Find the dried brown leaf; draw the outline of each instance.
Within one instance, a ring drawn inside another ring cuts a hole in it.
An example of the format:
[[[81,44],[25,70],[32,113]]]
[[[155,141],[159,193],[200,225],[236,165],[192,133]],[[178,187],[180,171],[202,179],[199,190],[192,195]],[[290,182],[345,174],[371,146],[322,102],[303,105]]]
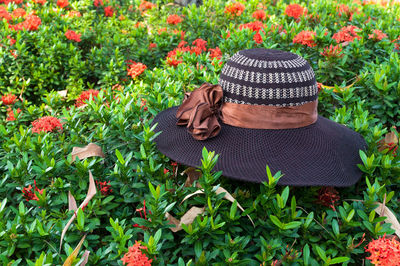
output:
[[[86,250],[82,256],[81,260],[82,258],[83,260],[81,264],[79,265],[84,266],[87,264],[89,255],[90,255],[90,251]]]
[[[217,195],[225,192],[224,198],[228,200],[233,203],[235,199],[233,197],[227,190],[221,187],[219,187],[218,189],[217,187],[216,193]],[[195,195],[199,194],[203,194],[204,192],[203,188],[188,195],[183,199],[181,203],[188,199],[189,198]],[[240,210],[244,212],[244,210],[242,206],[241,206],[239,202],[237,202],[237,206]],[[249,215],[247,215],[247,216],[253,225],[254,227],[255,225],[253,221]]]
[[[189,187],[192,186],[193,182],[197,180],[201,177],[202,173],[195,168],[191,167],[190,167],[181,173],[183,174],[181,175],[186,174],[187,176],[187,178],[185,182],[185,187]]]
[[[60,90],[62,91],[57,91],[57,92],[61,97],[66,98],[67,96],[67,92],[69,91],[65,90]]]
[[[80,204],[79,208],[83,208],[83,206],[86,206],[91,199],[95,195],[97,191],[96,186],[91,172],[89,169],[89,186],[88,191],[86,197],[82,203]],[[60,249],[61,251],[62,243],[63,239],[69,227],[72,223],[76,217],[76,213],[75,211],[73,215],[65,226],[62,232],[60,242]]]
[[[169,229],[173,232],[177,232],[183,229],[181,226],[183,224],[187,225],[191,224],[198,215],[204,213],[205,207],[201,208],[193,206],[191,209],[190,209],[182,216],[180,221],[167,212],[165,215],[170,224],[172,224],[176,226]]]
[[[64,266],[71,266],[74,260],[77,256],[84,241],[86,237],[86,235],[84,235],[74,250],[68,257],[65,261],[63,265]]]
[[[77,206],[75,198],[73,196],[69,190],[68,194],[68,198],[69,210],[77,211],[75,210],[77,210]]]
[[[375,203],[379,205],[378,206],[375,210],[376,213],[378,213],[378,215],[382,217],[384,216],[386,217],[385,222],[387,223],[391,223],[391,228],[395,230],[395,234],[399,237],[400,237],[400,224],[393,212],[387,207],[383,204],[378,202]]]
[[[103,152],[102,151],[101,147],[93,143],[89,143],[87,146],[83,147],[73,147],[72,154],[71,152],[72,158],[73,162],[77,156],[80,160],[90,157],[96,156],[103,157],[104,159],[105,156]]]
[[[176,226],[174,227],[170,227],[170,229],[172,232],[176,232],[181,230],[183,228],[180,225],[180,221],[167,212],[165,215],[165,216],[169,222],[169,224],[172,224]]]

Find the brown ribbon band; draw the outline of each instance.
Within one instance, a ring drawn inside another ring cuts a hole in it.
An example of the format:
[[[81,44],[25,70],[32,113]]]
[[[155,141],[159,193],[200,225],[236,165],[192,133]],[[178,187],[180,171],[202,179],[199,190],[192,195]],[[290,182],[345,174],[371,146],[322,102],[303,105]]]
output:
[[[177,125],[186,126],[190,134],[197,140],[203,140],[217,136],[221,129],[221,125],[218,121],[219,117],[223,123],[236,127],[258,129],[286,129],[303,127],[315,123],[318,117],[317,108],[318,100],[301,105],[282,107],[275,106],[253,105],[230,103],[222,103],[223,92],[221,86],[205,83],[191,93],[187,94],[182,104],[177,110],[176,117],[178,118]]]
[[[263,129],[283,129],[298,128],[310,125],[316,122],[318,116],[317,111],[318,100],[297,106],[278,107],[276,106],[252,105],[229,103],[223,103],[221,110],[221,119],[223,123],[242,128]]]

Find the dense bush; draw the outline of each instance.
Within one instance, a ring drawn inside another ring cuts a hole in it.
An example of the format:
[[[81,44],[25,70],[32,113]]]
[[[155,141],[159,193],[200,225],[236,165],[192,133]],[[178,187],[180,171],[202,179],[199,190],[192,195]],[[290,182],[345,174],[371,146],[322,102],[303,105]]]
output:
[[[385,234],[395,234],[394,226],[382,216],[382,203],[395,213],[399,211],[400,156],[397,149],[400,109],[399,4],[349,1],[339,2],[318,1],[299,3],[304,9],[294,8],[289,1],[252,1],[230,2],[210,0],[199,6],[180,7],[167,2],[115,1],[83,1],[0,0],[0,15],[3,19],[0,34],[0,120],[0,200],[0,261],[6,265],[31,265],[60,264],[69,259],[84,264],[85,251],[89,251],[88,263],[92,265],[121,265],[129,259],[128,254],[141,254],[138,259],[161,265],[219,264],[268,265],[272,264],[315,265],[342,263],[357,265],[373,261],[368,245]],[[266,168],[266,183],[250,184],[224,178],[223,173],[212,171],[218,156],[211,151],[203,151],[203,164],[197,174],[184,166],[176,164],[157,151],[153,141],[156,136],[150,123],[158,112],[181,103],[184,94],[205,82],[216,84],[224,62],[237,51],[254,47],[275,48],[299,53],[310,62],[320,83],[319,110],[321,114],[362,134],[370,147],[361,153],[363,177],[355,186],[347,188],[295,187],[276,186],[280,173],[272,173]],[[77,147],[84,147],[90,143],[98,144],[103,154],[82,159],[75,157]],[[189,211],[202,213],[177,232],[171,222],[173,216],[178,220]],[[62,239],[63,228],[76,213],[76,217]],[[183,200],[199,189],[200,184],[205,192]],[[199,180],[186,183],[187,176],[200,176]],[[233,202],[227,200],[221,187],[233,196]],[[97,192],[87,201],[87,193],[95,188]],[[82,247],[73,254],[75,248],[85,235]],[[25,9],[26,14],[19,18],[17,8]],[[73,208],[72,196],[80,208]],[[90,184],[90,172],[94,178]]]

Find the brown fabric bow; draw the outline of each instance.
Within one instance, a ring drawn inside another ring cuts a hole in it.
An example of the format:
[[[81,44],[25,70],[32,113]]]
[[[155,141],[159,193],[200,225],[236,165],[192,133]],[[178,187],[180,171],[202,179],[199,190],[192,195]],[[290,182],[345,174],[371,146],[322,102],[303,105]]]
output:
[[[221,131],[221,127],[218,121],[222,102],[223,92],[220,85],[214,85],[207,83],[205,83],[189,94],[186,94],[183,103],[178,109],[176,115],[178,119],[177,124],[181,126],[185,125],[193,137],[197,140],[204,140],[216,136]]]

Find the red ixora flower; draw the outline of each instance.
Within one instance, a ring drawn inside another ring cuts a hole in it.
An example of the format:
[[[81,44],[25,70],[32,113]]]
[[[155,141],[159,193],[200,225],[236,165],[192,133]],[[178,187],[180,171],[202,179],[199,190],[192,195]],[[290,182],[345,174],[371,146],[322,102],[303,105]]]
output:
[[[151,211],[147,211],[146,210],[146,203],[144,199],[143,201],[143,207],[141,208],[136,209],[136,212],[139,212],[141,218],[147,220],[151,222],[151,219],[149,218],[147,218],[147,212],[150,214],[151,214]],[[138,227],[144,230],[148,229],[147,228],[147,227],[136,224],[134,224],[133,227]],[[143,215],[142,213],[143,211]]]
[[[332,187],[322,187],[320,190],[319,188],[317,202],[318,203],[324,206],[332,208],[334,210],[335,210],[335,206],[340,199],[339,193]]]
[[[141,243],[135,240],[135,244],[131,247],[130,246],[128,252],[124,254],[124,257],[120,260],[122,261],[124,265],[131,266],[151,266],[152,259],[150,259],[145,255],[147,254],[142,253],[142,250],[147,250],[147,247],[141,245]]]
[[[49,116],[44,116],[32,122],[32,127],[33,125],[32,132],[36,133],[45,132],[51,132],[56,129],[58,128],[58,129],[62,130],[63,128],[61,123],[60,120],[55,117]]]
[[[254,13],[253,11],[252,17],[259,20],[265,20],[266,18],[266,14],[264,10],[260,9],[258,11],[257,9]]]
[[[80,42],[81,41],[80,36],[81,38],[81,34],[79,34],[72,30],[68,30],[65,34],[65,37],[66,35],[67,39],[72,40],[76,42]]]
[[[112,17],[114,13],[114,10],[112,6],[108,6],[104,8],[104,12],[106,17]]]
[[[69,4],[68,0],[57,0],[57,5],[62,8],[64,8],[68,6]]]
[[[40,194],[42,194],[44,189],[38,189],[36,185],[36,180],[34,180],[34,185],[35,187],[33,192],[32,190],[32,186],[30,184],[29,186],[22,189],[23,196],[26,200],[27,201],[33,200],[37,201],[39,200],[37,196],[35,195],[34,191],[37,191]]]
[[[85,101],[88,101],[91,97],[94,101],[94,97],[98,97],[96,96],[100,93],[99,92],[98,90],[90,89],[86,91],[83,91],[80,95],[76,100],[75,106],[78,107],[79,107],[85,104]]]
[[[361,38],[357,33],[362,30],[361,29],[355,26],[351,25],[349,26],[343,27],[339,32],[335,33],[332,37],[337,43],[348,42],[352,42],[356,39],[361,39]]]
[[[106,195],[105,196],[110,194],[111,193],[112,193],[111,185],[109,185],[110,181],[106,182],[108,181],[101,182],[96,180],[96,184],[97,184],[102,195]]]
[[[10,109],[12,108],[10,106],[7,110],[7,116],[6,121],[15,121],[16,119],[14,115],[14,110]],[[21,111],[21,110],[19,107],[16,111],[18,115]]]
[[[317,45],[316,44],[314,41],[314,37],[316,36],[316,32],[312,31],[302,31],[296,35],[293,40],[293,43],[296,43],[309,46],[309,47],[313,47]]]
[[[167,19],[167,23],[171,25],[176,25],[182,22],[183,20],[179,15],[173,14],[174,15],[169,15]]]
[[[6,94],[8,95],[3,95],[1,98],[1,100],[4,106],[5,105],[13,105],[17,100],[17,96],[16,96],[13,94]]]
[[[388,37],[387,34],[384,33],[380,30],[375,29],[372,34],[370,34],[368,35],[368,39],[373,39],[375,41],[379,41],[383,39],[383,38],[387,38]]]
[[[324,48],[324,51],[320,53],[321,55],[326,57],[327,58],[340,58],[344,56],[344,54],[342,52],[342,47],[340,45],[336,45],[336,46],[331,45],[328,47]]]
[[[95,7],[102,6],[103,6],[103,1],[101,0],[94,0],[94,5]]]
[[[237,2],[235,2],[225,7],[225,9],[224,13],[235,16],[240,16],[243,12],[245,9],[245,5],[241,3]]]
[[[138,9],[143,12],[148,11],[146,10],[154,9],[152,8],[156,7],[156,5],[150,2],[146,1],[142,1],[139,6]]]
[[[157,44],[155,43],[151,43],[150,42],[149,47],[150,50],[157,47]]]
[[[142,63],[138,62],[135,62],[131,60],[128,60],[128,62],[127,75],[132,77],[133,79],[135,78],[144,72],[147,67],[147,66]]]
[[[306,15],[308,11],[307,8],[303,8],[303,7],[297,4],[291,4],[287,6],[285,10],[285,14],[290,17],[292,17],[296,19],[300,18],[302,15]]]
[[[23,17],[26,13],[26,11],[24,9],[20,8],[16,8],[13,12],[13,17],[16,18]]]
[[[365,251],[372,254],[366,258],[371,261],[371,263],[375,265],[390,266],[395,266],[400,265],[400,242],[394,238],[390,239],[386,238],[386,233],[384,236],[370,242],[366,248],[365,246]]]
[[[73,10],[68,12],[68,17],[72,17],[70,18],[77,17],[81,17],[81,13],[79,11],[75,11]]]
[[[31,0],[35,3],[44,5],[46,2],[46,0]]]

